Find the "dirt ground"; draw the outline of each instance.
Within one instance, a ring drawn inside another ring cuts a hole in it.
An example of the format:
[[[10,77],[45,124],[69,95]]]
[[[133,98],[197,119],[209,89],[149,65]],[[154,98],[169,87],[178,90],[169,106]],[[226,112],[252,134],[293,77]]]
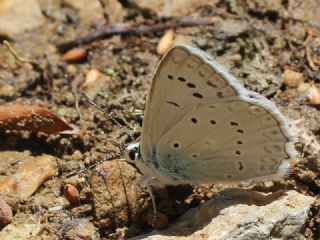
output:
[[[117,239],[138,235],[152,230],[146,220],[152,208],[150,197],[144,189],[140,194],[137,209],[134,204],[111,206],[110,196],[105,196],[119,176],[113,165],[105,165],[104,170],[87,170],[68,178],[67,173],[83,169],[113,153],[118,151],[115,141],[128,144],[130,140],[124,130],[110,121],[81,98],[79,91],[83,90],[122,124],[127,126],[137,139],[140,135],[146,98],[153,74],[160,58],[157,48],[158,43],[168,29],[140,34],[117,34],[74,47],[81,48],[79,56],[68,59],[65,52],[58,49],[60,43],[94,34],[114,23],[120,23],[136,28],[141,25],[151,25],[169,22],[171,18],[180,18],[187,15],[214,20],[211,24],[197,24],[191,27],[178,26],[173,29],[174,41],[190,44],[206,52],[225,67],[249,89],[259,92],[276,103],[280,109],[292,122],[300,138],[297,148],[303,155],[303,159],[292,169],[292,173],[287,179],[277,183],[262,183],[248,186],[244,188],[268,192],[284,189],[294,189],[298,192],[318,198],[318,202],[312,209],[303,233],[307,239],[320,239],[320,205],[319,201],[320,185],[319,175],[320,169],[319,143],[320,139],[320,98],[315,91],[320,82],[320,2],[316,0],[237,1],[233,0],[199,1],[198,5],[162,6],[160,1],[144,6],[138,5],[143,1],[93,1],[81,7],[73,1],[38,0],[42,17],[36,20],[39,26],[19,32],[0,35],[0,105],[37,105],[50,110],[81,129],[81,134],[48,134],[33,132],[0,130],[0,151],[23,152],[32,156],[51,155],[57,160],[56,173],[46,181],[29,197],[18,200],[6,199],[14,214],[13,223],[29,223],[41,225],[39,239]],[[189,209],[212,197],[215,193],[228,186],[214,185],[201,187],[168,187],[167,191],[160,190],[156,192],[158,209],[172,222]],[[71,205],[66,201],[64,191],[66,184],[74,185],[80,193],[80,204]],[[130,165],[120,163],[125,183],[130,185],[138,174]],[[0,179],[13,173],[17,162],[1,163]],[[16,60],[4,43],[6,39],[19,57],[33,60],[35,64]],[[113,177],[102,177],[108,172],[116,172]],[[89,74],[94,80],[94,85],[88,83]],[[117,11],[107,10],[117,5]],[[116,199],[123,193],[118,189]],[[116,5],[105,6],[108,2]],[[15,8],[19,8],[18,0]]]

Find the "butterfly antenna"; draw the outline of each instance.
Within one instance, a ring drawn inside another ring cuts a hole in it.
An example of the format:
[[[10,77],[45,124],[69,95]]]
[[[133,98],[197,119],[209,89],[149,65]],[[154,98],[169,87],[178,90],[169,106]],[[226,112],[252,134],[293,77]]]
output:
[[[107,154],[103,159],[96,162],[81,170],[77,170],[70,173],[65,176],[67,178],[80,174],[86,171],[91,170],[97,166],[98,165],[106,161],[115,159],[116,158],[121,156],[123,152],[121,147],[120,152]]]
[[[135,139],[132,134],[128,131],[128,129],[117,121],[112,115],[107,112],[101,107],[99,106],[92,100],[82,91],[81,90],[81,94],[84,99],[94,107],[100,111],[110,120],[115,124],[119,126],[119,127],[123,129],[133,142],[135,141]],[[120,147],[121,145],[120,151],[124,150],[124,147],[121,143]]]

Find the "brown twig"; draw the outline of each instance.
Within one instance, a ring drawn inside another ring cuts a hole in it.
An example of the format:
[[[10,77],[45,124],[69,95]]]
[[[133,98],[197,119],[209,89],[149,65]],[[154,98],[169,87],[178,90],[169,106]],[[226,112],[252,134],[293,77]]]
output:
[[[4,42],[3,40],[3,44],[7,47],[8,50],[18,62],[25,63],[29,63],[34,67],[36,65],[38,66],[39,65],[36,61],[26,58],[20,57],[12,47],[8,41],[6,39]]]
[[[307,37],[305,41],[305,45],[306,57],[310,67],[313,71],[317,71],[319,69],[315,64],[313,60],[311,50],[311,45],[310,47],[313,38],[313,34],[312,30],[308,29],[307,32]]]
[[[41,75],[44,80],[48,83],[48,84],[50,90],[52,84],[50,74],[50,66],[48,63],[43,67],[36,61],[34,60],[22,57],[19,56],[13,48],[8,41],[4,40],[3,43],[7,48],[9,52],[10,52],[17,62],[22,63],[28,63],[32,65],[33,69]]]
[[[216,17],[205,18],[199,17],[188,16],[186,17],[176,18],[164,23],[160,23],[156,24],[146,25],[130,26],[122,24],[115,24],[107,27],[97,32],[90,34],[86,36],[62,43],[57,45],[57,49],[61,52],[64,52],[80,45],[88,44],[95,41],[102,39],[108,38],[115,35],[120,35],[124,36],[133,35],[144,34],[152,32],[157,32],[166,30],[170,28],[185,27],[197,26],[202,25],[209,25],[213,24],[217,21]]]

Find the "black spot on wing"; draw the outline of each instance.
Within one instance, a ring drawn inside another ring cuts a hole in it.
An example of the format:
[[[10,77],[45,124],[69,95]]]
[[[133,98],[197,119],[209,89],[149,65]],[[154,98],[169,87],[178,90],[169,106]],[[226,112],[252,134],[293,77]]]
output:
[[[193,92],[193,96],[197,98],[201,98],[199,99],[204,98],[202,97],[204,96],[199,93],[195,92],[194,94]]]
[[[180,107],[180,105],[172,101],[169,101],[165,102],[176,107]]]
[[[191,83],[187,83],[187,86],[190,88],[195,88],[197,86],[195,84]]]

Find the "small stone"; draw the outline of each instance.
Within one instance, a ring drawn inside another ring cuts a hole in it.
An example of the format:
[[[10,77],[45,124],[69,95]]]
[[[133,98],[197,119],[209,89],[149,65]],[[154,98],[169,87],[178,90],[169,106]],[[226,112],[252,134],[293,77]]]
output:
[[[73,65],[68,65],[66,71],[67,69],[67,72],[71,75],[76,75],[77,73],[77,68]]]
[[[8,84],[3,84],[5,85],[0,86],[0,96],[3,97],[11,97],[15,95],[16,91],[14,87],[12,85]]]
[[[80,152],[82,151],[76,150],[71,154],[73,155],[65,155],[64,158],[65,160],[70,161],[78,161],[82,159],[83,158],[83,154]]]
[[[86,78],[83,84],[82,83],[82,88],[83,90],[89,98],[94,98],[101,90],[107,83],[111,81],[111,77],[100,73],[100,71],[96,69],[91,69],[87,72],[86,77]]]
[[[271,194],[266,194],[234,188],[222,191],[212,199],[205,202],[198,207],[190,210],[186,213],[173,225],[162,231],[156,231],[144,236],[139,236],[139,239],[146,240],[160,240],[182,239],[186,240],[201,239],[208,239],[208,235],[217,240],[232,239],[246,240],[244,239],[273,239],[276,235],[276,239],[304,239],[302,234],[303,228],[307,224],[309,211],[316,200],[314,197],[306,196],[293,190],[285,192],[281,191]],[[181,237],[172,237],[174,236],[183,236]]]
[[[91,181],[91,186],[93,193],[94,211],[96,215],[96,219],[99,223],[100,219],[105,219],[104,224],[109,228],[125,226],[131,221],[136,211],[135,207],[136,205],[136,198],[135,183],[139,175],[133,167],[122,161],[118,161],[114,160],[105,162],[98,166],[96,170],[92,172]]]
[[[89,221],[85,219],[74,219],[63,222],[62,229],[61,239],[87,239],[89,240],[98,239],[96,230],[93,224]]]
[[[311,86],[310,83],[303,83],[305,82],[301,83],[298,87],[297,90],[299,93],[303,93],[307,91]]]
[[[24,153],[14,152],[0,152],[0,158],[2,162],[8,161],[12,158],[16,159],[16,161],[20,162],[17,169],[13,171],[14,173],[1,178],[0,181],[0,195],[5,196],[9,198],[11,197],[15,199],[23,200],[27,198],[33,194],[43,182],[55,175],[57,171],[57,163],[55,158],[48,155],[44,155],[36,157],[31,156]],[[6,172],[10,172],[9,168]]]
[[[75,186],[71,184],[66,184],[64,188],[64,194],[69,203],[73,206],[76,206],[80,204],[79,192]]]
[[[64,4],[76,10],[77,14],[79,18],[79,23],[81,27],[83,27],[88,26],[94,22],[100,22],[104,21],[104,12],[100,1],[98,0],[64,0]],[[106,2],[105,0],[104,3]]]
[[[39,1],[35,0],[0,0],[0,35],[8,36],[12,36],[23,33],[25,31],[34,29],[38,27],[44,23],[45,19],[42,14],[41,9],[39,5]]]
[[[10,207],[6,202],[5,200],[0,197],[0,229],[5,226],[11,223],[13,218],[13,216],[12,211]]]
[[[177,0],[173,1],[163,0],[132,0],[129,2],[134,2],[132,3],[141,9],[145,10],[144,11],[148,10],[153,12],[159,16],[172,17],[185,16],[190,15],[190,13],[201,6],[205,6],[208,4],[214,5],[217,0]]]
[[[35,239],[39,239],[39,234],[44,227],[39,223],[34,223],[36,224],[30,223],[14,223],[7,225],[0,233],[0,239],[13,240],[19,239],[20,240]]]
[[[168,217],[164,214],[160,212],[157,212],[157,214],[155,217],[153,214],[149,214],[143,217],[143,220],[147,222],[148,224],[149,225],[158,230],[160,230],[164,229],[168,226],[169,222]]]
[[[286,69],[284,72],[283,76],[284,84],[289,87],[294,88],[298,87],[304,81],[304,77],[302,73],[294,71],[290,69]]]

